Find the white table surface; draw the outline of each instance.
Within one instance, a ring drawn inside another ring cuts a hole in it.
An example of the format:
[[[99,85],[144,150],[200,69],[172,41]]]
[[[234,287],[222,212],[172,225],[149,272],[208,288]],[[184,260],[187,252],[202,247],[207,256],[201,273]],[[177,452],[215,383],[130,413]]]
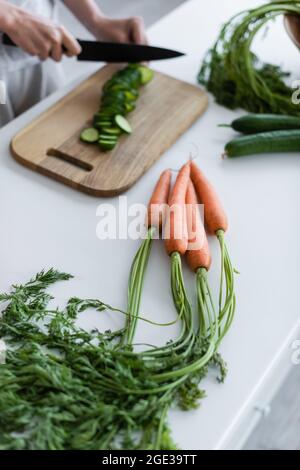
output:
[[[232,134],[230,130],[216,128],[218,123],[227,122],[239,114],[216,105],[211,98],[209,110],[159,161],[127,194],[129,203],[146,202],[159,175],[167,167],[177,168],[185,161],[196,144],[200,150],[199,163],[218,190],[228,212],[231,224],[227,238],[232,258],[241,273],[237,280],[237,313],[235,323],[220,349],[228,362],[230,372],[225,385],[217,385],[213,375],[203,382],[208,395],[199,410],[187,413],[173,410],[170,417],[175,439],[182,449],[211,449],[228,448],[246,409],[253,406],[256,393],[283,354],[299,321],[300,290],[299,285],[299,220],[297,207],[299,199],[300,161],[297,155],[275,155],[259,156],[223,161],[220,157],[224,144]],[[13,283],[24,281],[39,270],[52,266],[76,275],[74,281],[57,286],[53,291],[60,303],[72,295],[87,297],[98,297],[116,306],[125,307],[127,277],[131,260],[139,245],[137,241],[99,241],[96,236],[96,211],[99,204],[107,202],[117,205],[118,199],[104,200],[91,198],[28,170],[17,164],[10,156],[9,143],[13,135],[72,88],[74,84],[58,92],[23,115],[0,131],[0,209],[1,219],[0,242],[0,287],[2,292]],[[155,64],[155,68],[187,81],[194,83],[204,53],[212,44],[223,22],[242,8],[259,4],[253,0],[234,0],[202,2],[198,0],[191,0],[160,21],[149,30],[151,42],[187,51],[188,55],[182,59]],[[149,267],[142,308],[143,314],[155,320],[167,322],[174,316],[169,289],[169,262],[160,243],[156,241]],[[284,62],[290,70],[299,71],[299,54],[287,38],[280,22],[275,24],[269,38],[259,45],[261,52],[272,61]],[[136,341],[163,343],[176,332],[176,327],[163,329],[140,323]],[[85,325],[121,326],[123,317],[104,313],[100,319],[95,315],[88,315],[80,321]],[[212,251],[217,264],[211,275],[212,286],[216,286],[218,253],[217,244],[212,240]],[[193,293],[193,275],[186,271],[187,284]],[[82,64],[82,72],[87,74],[96,67]],[[283,363],[285,371],[290,367],[289,353]]]

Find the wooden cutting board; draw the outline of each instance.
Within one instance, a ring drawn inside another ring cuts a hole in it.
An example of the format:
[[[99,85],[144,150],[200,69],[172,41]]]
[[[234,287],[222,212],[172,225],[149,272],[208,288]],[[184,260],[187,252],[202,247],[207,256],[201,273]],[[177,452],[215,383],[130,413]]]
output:
[[[156,72],[154,80],[142,89],[136,110],[128,116],[135,132],[130,136],[122,136],[116,148],[110,152],[102,152],[98,146],[82,143],[79,139],[82,129],[91,124],[91,119],[99,107],[102,86],[117,69],[117,65],[108,65],[87,79],[13,138],[11,147],[14,158],[23,165],[79,190],[94,196],[114,196],[122,193],[132,186],[157,160],[204,112],[208,103],[207,96],[200,88]]]

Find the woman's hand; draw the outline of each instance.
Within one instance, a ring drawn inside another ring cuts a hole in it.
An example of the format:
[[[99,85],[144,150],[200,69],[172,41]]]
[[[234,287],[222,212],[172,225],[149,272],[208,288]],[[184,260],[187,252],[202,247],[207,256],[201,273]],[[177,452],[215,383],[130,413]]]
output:
[[[81,51],[80,46],[74,37],[62,26],[60,26],[48,19],[40,16],[34,15],[23,9],[10,4],[5,1],[0,1],[0,29],[5,33],[13,40],[15,44],[22,48],[24,51],[33,56],[38,56],[41,60],[45,60],[50,57],[55,61],[59,62],[64,54],[70,57],[78,55]]]
[[[106,16],[99,7],[95,0],[81,0],[80,2],[76,0],[64,0],[65,4],[72,12],[87,28],[98,40],[100,40],[123,43],[147,44],[147,38],[143,19],[140,17],[134,17],[123,19],[113,19]]]
[[[105,17],[101,17],[96,25],[93,29],[93,33],[97,39],[107,41],[124,43],[147,44],[147,38],[143,18],[139,17],[135,17],[123,19],[113,19]]]

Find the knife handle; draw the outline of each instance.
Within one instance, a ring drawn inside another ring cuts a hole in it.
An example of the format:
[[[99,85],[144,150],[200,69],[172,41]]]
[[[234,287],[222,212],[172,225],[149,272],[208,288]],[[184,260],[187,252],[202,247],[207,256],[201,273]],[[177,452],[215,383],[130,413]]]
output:
[[[4,34],[3,33],[2,41],[3,45],[9,46],[18,47],[11,39],[8,35]],[[62,45],[62,49],[64,53],[67,52],[66,46]]]

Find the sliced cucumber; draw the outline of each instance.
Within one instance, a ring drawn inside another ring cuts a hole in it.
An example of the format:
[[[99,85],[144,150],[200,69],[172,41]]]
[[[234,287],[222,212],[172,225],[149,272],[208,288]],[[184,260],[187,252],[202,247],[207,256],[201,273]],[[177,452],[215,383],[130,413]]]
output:
[[[136,89],[137,88],[138,88],[141,83],[141,75],[139,71],[138,70],[130,69],[126,71],[121,75],[120,76],[124,82],[128,84],[131,87]]]
[[[107,122],[96,122],[94,125],[95,129],[100,130],[100,131],[104,128],[113,126],[111,125],[113,124],[109,121]]]
[[[106,83],[103,88],[100,107],[99,111],[94,116],[93,124],[95,129],[87,130],[82,135],[82,140],[90,142],[98,142],[100,147],[104,150],[112,150],[117,143],[120,135],[124,132],[128,134],[132,134],[132,128],[130,124],[124,116],[134,110],[136,106],[136,102],[139,96],[139,88],[144,84],[148,83],[153,77],[153,72],[146,67],[139,64],[131,64],[114,74]]]
[[[102,99],[105,100],[109,99],[113,100],[117,102],[121,101],[121,102],[125,101],[126,97],[124,91],[121,90],[117,91],[108,90],[103,96]]]
[[[106,99],[102,102],[103,109],[104,108],[108,109],[111,111],[116,111],[116,114],[120,113],[121,114],[124,112],[125,108],[125,100],[121,101],[122,100],[114,100],[110,98]]]
[[[132,103],[125,103],[125,112],[128,113],[132,112],[135,108],[136,106]]]
[[[103,121],[107,121],[111,120],[111,114],[110,116],[107,112],[107,114],[103,113],[105,114],[100,113],[94,116],[94,121],[96,122]]]
[[[108,103],[110,104],[105,104],[105,107],[104,105],[103,110],[105,110],[105,112],[109,112],[115,115],[118,114],[122,114],[124,111],[125,110],[124,105],[122,105],[115,103]]]
[[[97,123],[99,127],[103,128],[107,127],[111,127],[113,125],[112,121],[101,121]]]
[[[94,143],[98,141],[99,139],[99,133],[97,129],[93,128],[87,128],[81,133],[80,137],[83,142],[90,143]]]
[[[101,133],[99,136],[99,140],[105,140],[113,142],[117,142],[118,138],[118,136],[114,135],[104,134],[106,133]]]
[[[130,124],[127,120],[126,118],[125,118],[121,115],[116,115],[115,118],[115,122],[118,127],[123,131],[128,134],[131,134],[132,132],[132,128]]]
[[[141,83],[142,85],[146,85],[148,83],[152,80],[154,76],[154,71],[149,68],[145,66],[139,66],[138,68],[141,78]]]
[[[99,140],[99,142],[98,142],[101,149],[105,151],[110,151],[114,149],[116,145],[117,142],[112,142],[105,140]]]
[[[116,127],[110,127],[108,128],[103,128],[102,130],[104,134],[113,135],[117,136],[121,134],[121,132],[122,132],[120,128]]]
[[[139,93],[135,90],[132,89],[132,90],[129,91],[129,90],[124,91],[124,94],[127,101],[136,101],[138,99],[139,95]]]
[[[104,88],[104,92],[117,91],[123,91],[128,90],[126,91],[131,91],[134,89],[131,87],[121,79],[120,78],[116,78],[105,86]]]
[[[106,108],[105,109],[103,107],[103,113],[101,113],[101,117],[98,118],[97,121],[106,121],[114,119],[114,115],[117,114],[112,110],[110,110]]]
[[[99,113],[98,112],[95,116],[95,119],[98,121],[105,120],[109,120],[111,116],[111,112],[104,110]]]

